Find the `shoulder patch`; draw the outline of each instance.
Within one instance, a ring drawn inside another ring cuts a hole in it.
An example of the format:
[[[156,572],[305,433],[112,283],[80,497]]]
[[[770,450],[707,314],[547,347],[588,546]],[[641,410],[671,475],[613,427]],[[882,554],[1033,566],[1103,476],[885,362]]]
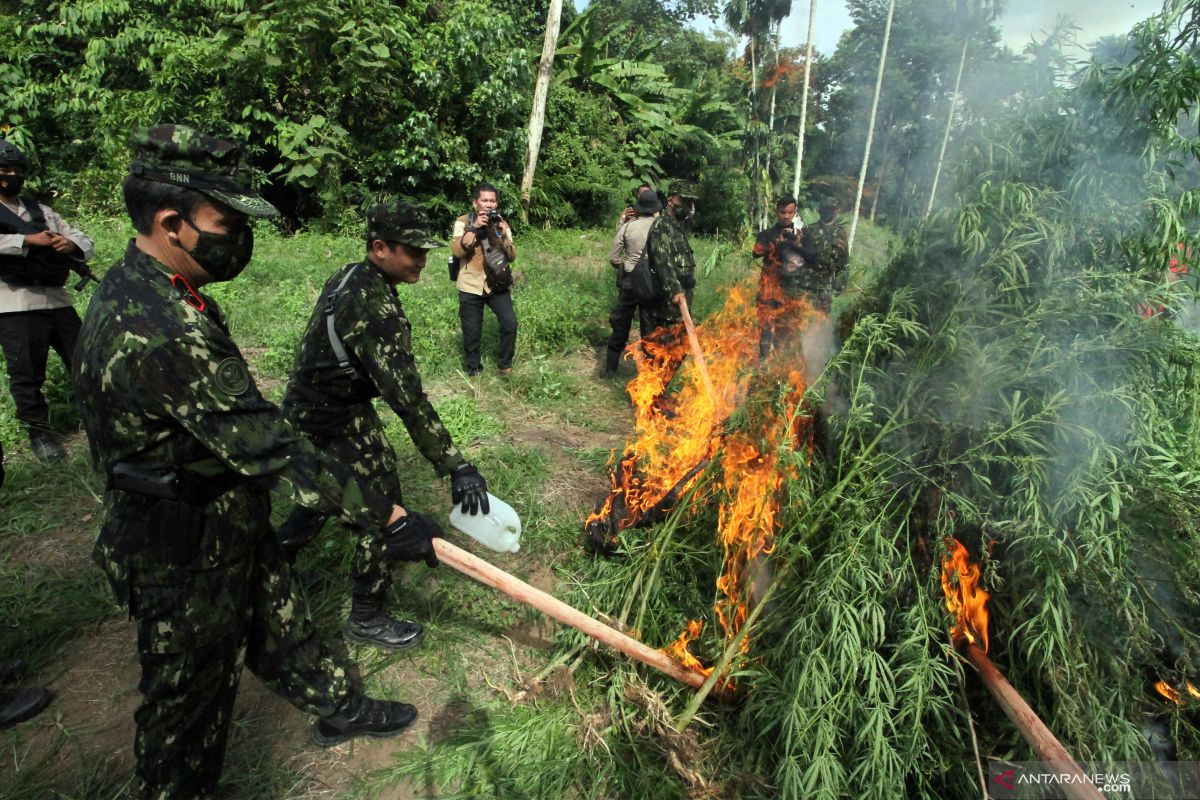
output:
[[[249,389],[251,384],[250,374],[244,361],[235,357],[227,357],[218,364],[215,374],[214,380],[217,387],[221,392],[233,396],[241,395]]]

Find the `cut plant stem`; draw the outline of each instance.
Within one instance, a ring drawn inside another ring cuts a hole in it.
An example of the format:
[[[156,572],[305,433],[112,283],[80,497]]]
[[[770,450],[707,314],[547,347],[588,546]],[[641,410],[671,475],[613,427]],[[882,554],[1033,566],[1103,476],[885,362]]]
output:
[[[452,568],[500,591],[511,598],[530,606],[565,624],[572,626],[597,640],[696,689],[704,683],[704,675],[686,669],[661,651],[654,649],[587,615],[547,593],[535,588],[466,551],[440,538],[434,538],[433,544],[439,560]]]
[[[1077,763],[1022,697],[1004,677],[981,649],[975,645],[968,643],[963,649],[968,659],[976,668],[986,687],[1021,734],[1042,761],[1046,762],[1056,771],[1067,773],[1073,776],[1072,780],[1061,784],[1061,791],[1071,800],[1103,800],[1103,795],[1088,779]]]
[[[657,585],[661,564],[680,522],[681,515],[686,503],[679,503],[668,518],[654,544],[653,567],[648,581],[645,590],[641,592],[641,601],[634,625],[634,629],[639,632],[643,630],[644,619],[649,599]]]

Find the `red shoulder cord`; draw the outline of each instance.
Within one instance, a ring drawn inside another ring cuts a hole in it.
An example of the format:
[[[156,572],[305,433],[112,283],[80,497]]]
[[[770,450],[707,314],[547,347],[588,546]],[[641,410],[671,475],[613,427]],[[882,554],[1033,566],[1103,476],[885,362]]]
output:
[[[171,278],[171,283],[178,292],[183,300],[198,311],[203,313],[206,308],[206,304],[203,298],[195,291],[181,274],[175,273]]]

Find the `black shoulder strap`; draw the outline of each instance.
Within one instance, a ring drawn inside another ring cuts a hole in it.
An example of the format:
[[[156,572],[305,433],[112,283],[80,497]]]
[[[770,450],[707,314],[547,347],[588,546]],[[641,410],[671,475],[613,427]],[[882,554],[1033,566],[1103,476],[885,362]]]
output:
[[[45,216],[40,203],[29,197],[21,195],[20,199],[30,217],[30,224],[36,227],[37,232],[47,230]]]
[[[26,235],[38,232],[42,228],[35,228],[32,222],[23,220],[4,203],[0,203],[0,233],[11,234],[22,234]],[[30,207],[26,205],[27,210]]]
[[[359,264],[355,264],[350,267],[336,288],[326,296],[324,303],[324,311],[326,323],[326,330],[334,356],[338,359],[339,367],[343,372],[352,377],[360,377],[357,369],[352,365],[349,355],[337,333],[334,319],[336,299],[358,268]]]

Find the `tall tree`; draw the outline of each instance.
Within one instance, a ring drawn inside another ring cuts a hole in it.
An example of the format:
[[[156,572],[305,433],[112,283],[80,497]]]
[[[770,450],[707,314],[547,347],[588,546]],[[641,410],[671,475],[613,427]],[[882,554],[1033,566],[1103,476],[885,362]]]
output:
[[[801,112],[797,142],[796,158],[792,192],[793,196],[799,197],[807,119],[808,100],[811,81],[811,68],[813,53],[813,35],[814,31],[817,0],[810,0],[809,18],[806,45],[805,63],[802,95]]]
[[[525,165],[520,190],[523,220],[527,221],[531,191],[538,158],[544,124],[546,103],[559,31],[561,16],[562,0],[551,0],[547,15],[546,27],[542,53],[539,64],[528,128],[528,138]]]
[[[848,251],[852,251],[856,232],[864,185],[870,154],[877,111],[880,98],[889,42],[894,14],[896,0],[890,0],[885,26],[873,100],[868,124],[867,137],[856,192],[856,197],[847,246]]]
[[[774,135],[776,112],[776,99],[780,80],[781,34],[781,23],[791,13],[791,0],[773,0],[768,2],[762,3],[760,13],[766,14],[770,24],[774,26],[775,72],[771,85],[766,140],[766,157],[764,169],[765,195],[769,199],[773,193],[774,184],[771,173],[771,162],[774,148],[772,141]],[[767,210],[769,204],[765,203],[760,214],[760,226],[765,227],[767,219]]]
[[[926,214],[931,213],[933,208],[947,148],[960,95],[961,80],[966,62],[969,45],[982,21],[989,24],[1004,10],[1004,0],[963,0],[958,10],[964,18],[962,49],[947,113],[947,118],[926,208]]]

